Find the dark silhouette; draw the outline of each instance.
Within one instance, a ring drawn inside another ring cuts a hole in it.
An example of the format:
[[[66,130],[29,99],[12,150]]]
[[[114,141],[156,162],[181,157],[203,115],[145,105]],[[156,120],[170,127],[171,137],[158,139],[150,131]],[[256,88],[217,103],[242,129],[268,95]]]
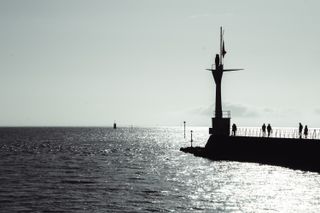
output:
[[[215,59],[215,65],[217,71],[219,67],[219,60],[220,62],[219,54],[216,54]]]
[[[319,153],[320,147],[320,140],[311,139],[287,138],[250,137],[240,136],[235,137],[229,136],[219,136],[211,135],[206,144],[205,147],[191,147],[181,148],[180,150],[184,152],[191,153],[197,156],[208,158],[215,161],[225,161],[252,162],[264,164],[280,166],[307,171],[314,171],[320,173],[320,157]]]
[[[306,124],[304,128],[304,133],[306,139],[308,136],[308,128]]]
[[[272,132],[272,128],[270,124],[269,123],[267,127],[268,137],[270,137],[270,135]]]
[[[262,126],[262,136],[265,137],[266,135],[266,125],[264,123]]]
[[[114,120],[113,129],[116,129],[117,127],[116,122]]]
[[[212,128],[208,129],[210,134],[218,135],[222,135],[229,136],[230,134],[230,117],[224,117],[223,115],[222,106],[221,89],[221,85],[222,77],[224,72],[237,71],[242,69],[224,69],[223,60],[225,56],[226,52],[224,46],[223,35],[223,31],[221,26],[220,31],[220,54],[216,54],[215,59],[215,69],[208,69],[206,70],[211,71],[215,82],[216,87],[215,94],[216,94],[215,99],[215,117],[212,118]]]
[[[232,127],[232,135],[235,136],[236,136],[237,127],[236,124],[233,124]]]
[[[190,140],[191,144],[191,148],[192,147],[193,137],[193,130],[189,131],[191,132],[191,142]]]
[[[186,121],[183,122],[184,126],[184,140],[186,137]]]
[[[299,138],[302,138],[303,125],[300,123],[299,124]]]
[[[270,124],[262,126],[263,137],[248,137],[242,136],[232,137],[230,134],[230,117],[226,118],[222,116],[221,97],[221,80],[223,72],[236,70],[227,70],[223,68],[223,59],[225,54],[222,29],[221,27],[220,36],[220,55],[216,55],[215,62],[215,69],[207,69],[212,72],[216,85],[216,108],[215,116],[212,120],[212,128],[209,129],[210,136],[205,146],[206,147],[188,147],[180,149],[181,151],[191,153],[197,156],[205,157],[217,161],[226,161],[253,162],[257,163],[281,166],[309,171],[316,171],[320,173],[320,157],[319,153],[320,147],[320,140],[313,139],[283,138],[270,137],[272,129]],[[308,133],[308,129],[306,125],[304,133],[307,138]],[[266,127],[268,131],[268,137],[266,137]]]

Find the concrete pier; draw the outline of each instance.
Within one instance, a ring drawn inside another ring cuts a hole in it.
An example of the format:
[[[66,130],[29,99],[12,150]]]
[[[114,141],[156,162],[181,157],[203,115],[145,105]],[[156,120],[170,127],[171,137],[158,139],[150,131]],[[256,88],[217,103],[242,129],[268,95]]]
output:
[[[180,148],[181,151],[194,154],[195,156],[199,156],[218,161],[223,160],[245,162],[252,162],[264,164],[281,166],[299,170],[319,172],[320,174],[320,140],[310,139],[277,138],[248,137],[236,136],[217,136],[211,135],[205,147],[192,147]]]
[[[216,54],[215,61],[215,68],[206,69],[212,73],[216,85],[215,108],[214,116],[212,119],[212,128],[209,128],[209,132],[210,136],[205,147],[187,147],[179,149],[184,152],[191,153],[197,156],[205,157],[214,160],[225,160],[247,162],[253,162],[274,165],[289,167],[295,169],[320,172],[320,140],[314,139],[281,138],[282,134],[281,131],[275,131],[274,135],[267,134],[269,137],[260,137],[234,136],[230,136],[230,126],[231,114],[230,112],[224,115],[224,111],[222,111],[221,88],[222,77],[224,72],[237,71],[242,69],[224,69],[223,59],[226,53],[224,46],[223,33],[222,26],[220,29],[220,54]],[[312,134],[312,138],[316,138],[318,133],[314,130]],[[261,131],[254,131],[257,135],[264,136]],[[245,131],[245,135],[252,135],[250,130],[250,132]],[[299,134],[293,134],[292,137],[297,137]],[[235,129],[232,135],[236,135]]]

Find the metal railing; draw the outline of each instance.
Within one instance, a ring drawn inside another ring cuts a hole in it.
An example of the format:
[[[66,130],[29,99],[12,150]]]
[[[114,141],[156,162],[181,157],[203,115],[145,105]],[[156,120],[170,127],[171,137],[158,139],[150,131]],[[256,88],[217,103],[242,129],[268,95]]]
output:
[[[222,118],[231,118],[231,111],[222,111]],[[216,111],[213,111],[213,115],[216,115]]]
[[[273,128],[273,129],[270,133],[269,137],[276,138],[300,138],[299,132],[298,129],[292,128],[293,129],[287,128]],[[256,137],[268,137],[268,132],[263,133],[262,129],[261,128],[247,127],[248,128],[244,127],[242,128],[238,128],[236,132],[236,136]],[[302,138],[315,139],[320,139],[320,129],[316,128],[310,128],[309,127],[307,136],[304,135],[304,132],[302,132]],[[232,129],[230,129],[230,133],[232,136]]]

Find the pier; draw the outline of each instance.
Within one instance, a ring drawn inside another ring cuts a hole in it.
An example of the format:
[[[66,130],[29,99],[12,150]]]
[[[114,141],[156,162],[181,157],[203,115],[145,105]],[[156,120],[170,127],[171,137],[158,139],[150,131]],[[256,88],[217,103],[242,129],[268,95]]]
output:
[[[299,132],[297,128],[288,128],[274,127],[272,132],[270,136],[270,138],[288,138],[297,139],[301,136],[299,136]],[[268,136],[263,136],[263,133],[261,128],[255,127],[238,127],[236,134],[236,136],[231,136],[234,137],[242,136],[245,137],[266,137]],[[307,139],[320,140],[320,129],[318,128],[309,128]],[[302,135],[302,139],[305,139],[304,135],[303,137]]]
[[[243,69],[224,69],[223,59],[226,54],[223,37],[224,33],[222,27],[220,29],[220,53],[215,55],[215,64],[213,64],[211,69],[206,69],[213,74],[215,85],[215,110],[212,119],[212,127],[208,129],[210,135],[205,147],[185,147],[180,149],[181,151],[194,154],[196,156],[204,157],[215,161],[224,160],[230,161],[249,162],[281,166],[308,171],[320,172],[320,129],[308,128],[308,135],[299,135],[299,128],[280,128],[275,127],[270,131],[270,135],[266,133],[268,131],[263,132],[261,127],[238,127],[234,135],[232,135],[232,128],[230,127],[231,119],[231,111],[223,111],[222,105],[221,87],[223,72],[238,71]]]

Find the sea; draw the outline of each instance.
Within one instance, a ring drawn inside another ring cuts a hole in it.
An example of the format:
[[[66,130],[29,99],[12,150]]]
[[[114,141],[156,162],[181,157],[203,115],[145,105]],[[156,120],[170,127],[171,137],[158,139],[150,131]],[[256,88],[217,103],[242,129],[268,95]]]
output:
[[[26,128],[0,128],[0,212],[160,212],[320,212],[320,175],[316,173],[297,170],[274,166],[226,161],[213,161],[181,152],[178,148],[190,146],[190,131],[193,130],[193,146],[204,146],[208,138],[208,128],[202,127],[188,127],[185,139],[183,127],[161,127],[149,128],[131,127],[114,129],[105,127],[72,127]]]

